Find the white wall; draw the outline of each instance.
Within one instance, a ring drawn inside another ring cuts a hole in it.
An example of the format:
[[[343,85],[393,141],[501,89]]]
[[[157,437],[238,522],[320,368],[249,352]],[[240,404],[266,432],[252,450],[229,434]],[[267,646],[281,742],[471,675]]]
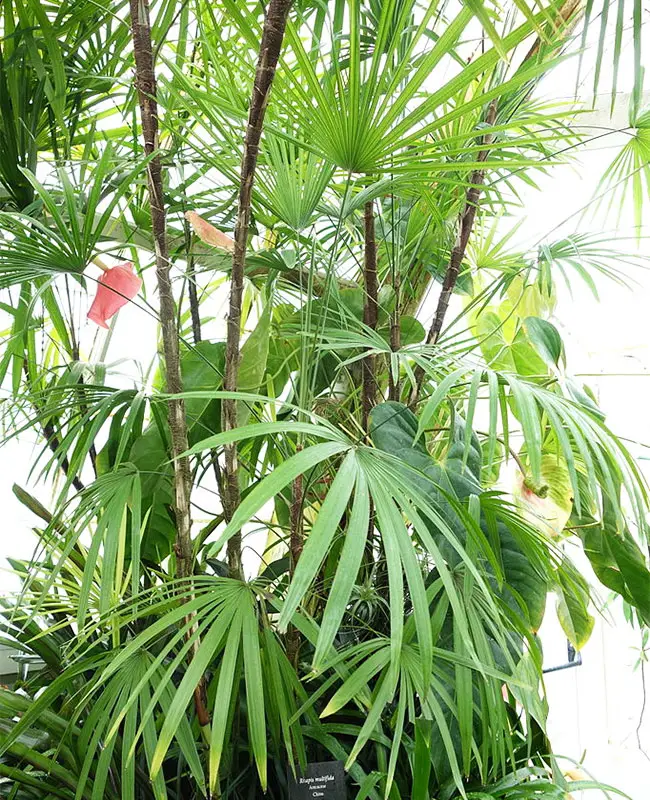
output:
[[[554,751],[584,762],[585,769],[599,780],[619,788],[635,800],[650,799],[650,697],[641,722],[644,700],[641,673],[635,666],[639,657],[641,635],[624,621],[620,604],[613,604],[602,617],[598,615],[592,637],[582,652],[582,666],[547,675],[546,682],[550,707],[549,730]],[[650,273],[645,269],[629,273],[636,283],[630,290],[599,279],[600,304],[596,303],[590,292],[576,281],[572,294],[560,287],[555,321],[564,336],[569,369],[593,388],[615,434],[629,438],[629,447],[640,460],[650,457],[650,286]],[[522,236],[533,242],[558,225],[554,238],[576,231],[612,230],[612,242],[631,252],[637,244],[628,238],[635,235],[629,210],[624,213],[619,227],[612,218],[567,217],[596,195],[598,178],[627,135],[615,134],[599,141],[581,155],[577,166],[564,168],[543,183],[543,193],[526,193]],[[555,665],[564,640],[551,609],[540,633]],[[624,97],[612,121],[603,110],[586,116],[582,123],[598,131],[602,126],[625,127],[628,116]],[[650,243],[642,238],[638,250],[650,257]],[[604,96],[598,105],[607,107],[610,99]],[[645,672],[650,693],[650,667]],[[640,461],[649,477],[648,461]],[[588,792],[584,798],[597,796],[595,792]]]

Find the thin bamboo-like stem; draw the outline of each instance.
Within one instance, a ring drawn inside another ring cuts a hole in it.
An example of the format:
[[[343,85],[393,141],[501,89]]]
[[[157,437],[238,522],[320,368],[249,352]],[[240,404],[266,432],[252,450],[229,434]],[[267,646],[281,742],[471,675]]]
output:
[[[432,324],[427,336],[427,344],[435,344],[440,334],[452,293],[455,287],[473,228],[485,178],[485,170],[479,168],[472,173],[463,211],[461,215],[457,238],[445,277]],[[482,144],[486,146],[478,154],[477,159],[479,163],[486,161],[494,138],[492,134],[485,134]],[[496,118],[497,108],[496,101],[492,101],[488,109],[485,122],[489,126],[493,125]]]
[[[198,344],[202,339],[200,311],[200,305],[197,291],[195,263],[194,255],[191,251],[191,231],[188,221],[184,219],[184,230],[187,258],[187,268],[186,272],[188,288],[188,297],[190,308],[193,338],[194,344]]]
[[[374,203],[371,199],[364,205],[364,260],[363,264],[364,282],[364,311],[363,320],[365,325],[372,330],[376,330],[378,319],[378,288],[377,265],[377,253],[375,233]],[[362,426],[365,432],[368,432],[369,415],[375,403],[376,395],[376,356],[371,354],[365,357],[362,362],[362,385],[361,389],[362,407]]]
[[[400,275],[396,268],[393,280],[393,286],[395,293],[395,310],[391,316],[390,331],[390,344],[391,352],[395,353],[399,351],[401,347],[400,306]],[[389,400],[395,401],[399,401],[400,395],[400,384],[399,373],[394,376],[391,363],[389,363]]]
[[[48,446],[52,453],[56,456],[60,446],[60,441],[56,433],[54,426],[50,420],[46,419],[44,409],[37,399],[33,395],[29,398],[31,403],[38,414],[38,418],[42,433]],[[79,476],[75,474],[70,478],[70,464],[67,456],[64,455],[57,459],[57,464],[65,476],[70,479],[74,488],[79,492],[83,491],[85,487]],[[23,371],[27,385],[29,386],[31,381],[27,361],[23,361]]]
[[[298,475],[292,483],[292,496],[290,512],[290,579],[292,579],[303,549],[304,538],[303,521],[303,475]],[[287,630],[286,639],[286,650],[288,659],[292,664],[297,665],[301,639],[299,631],[295,626],[291,625]],[[302,450],[302,444],[297,444],[297,451]]]
[[[163,196],[162,162],[158,154],[158,124],[157,95],[148,0],[130,0],[131,25],[135,62],[136,85],[139,101],[145,154],[149,157],[147,171],[151,218],[156,264],[156,274],[160,307],[160,318],[165,366],[166,390],[171,396],[182,393],[182,384],[176,306],[171,285],[170,266],[166,234],[166,219]],[[189,449],[184,401],[172,396],[168,401],[168,416],[174,465],[174,474],[176,533],[175,551],[178,577],[191,578],[194,561],[191,536],[190,500],[192,481],[188,458],[181,455]],[[201,681],[195,690],[195,705],[200,726],[209,725],[209,717],[205,704],[203,684]],[[194,653],[198,647],[198,637],[195,638]]]
[[[283,41],[286,23],[292,0],[270,0],[266,12],[250,105],[241,169],[238,209],[235,230],[235,244],[233,252],[225,361],[224,390],[230,392],[237,392],[240,355],[241,314],[245,258],[251,211],[251,198],[265,113]],[[237,443],[225,446],[224,512],[227,520],[231,520],[240,500]],[[241,532],[237,532],[229,541],[227,547],[227,557],[231,576],[242,576],[241,552]],[[237,428],[237,400],[225,398],[222,403],[223,430],[228,431]]]

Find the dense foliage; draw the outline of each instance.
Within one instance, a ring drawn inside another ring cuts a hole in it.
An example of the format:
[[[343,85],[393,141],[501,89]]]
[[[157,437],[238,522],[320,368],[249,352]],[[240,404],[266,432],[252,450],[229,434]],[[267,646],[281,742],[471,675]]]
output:
[[[33,474],[52,490],[48,508],[19,485],[15,496],[33,512],[37,543],[32,560],[11,562],[22,588],[2,603],[3,641],[36,663],[26,681],[0,691],[0,796],[10,798],[286,798],[292,773],[309,761],[344,760],[351,798],[559,800],[590,781],[567,783],[547,741],[539,629],[552,592],[565,634],[578,650],[594,626],[589,583],[568,558],[564,541],[582,546],[601,585],[619,595],[638,624],[650,623],[650,578],[644,554],[649,492],[634,460],[608,426],[589,389],[571,376],[553,316],[556,281],[620,280],[623,256],[598,233],[546,240],[531,252],[517,251],[508,217],[520,190],[585,144],[574,107],[538,99],[539,80],[599,30],[595,47],[575,62],[605,61],[605,34],[615,37],[615,70],[629,55],[636,75],[629,142],[604,174],[601,197],[630,189],[638,209],[645,189],[648,120],[640,108],[640,3],[613,2],[439,2],[435,0],[271,0],[267,6],[241,0],[156,0],[149,13],[147,0],[5,0],[0,8],[0,278],[2,418],[5,438],[37,437]],[[630,21],[631,47],[621,46]]]

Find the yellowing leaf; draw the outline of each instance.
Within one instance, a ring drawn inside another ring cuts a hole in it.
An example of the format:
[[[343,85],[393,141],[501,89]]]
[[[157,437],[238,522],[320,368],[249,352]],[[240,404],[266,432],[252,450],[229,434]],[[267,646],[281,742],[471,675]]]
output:
[[[537,486],[532,486],[518,470],[516,476],[513,494],[519,507],[528,521],[553,538],[560,536],[569,519],[573,504],[573,494],[568,469],[565,461],[552,454],[542,455],[541,480]]]

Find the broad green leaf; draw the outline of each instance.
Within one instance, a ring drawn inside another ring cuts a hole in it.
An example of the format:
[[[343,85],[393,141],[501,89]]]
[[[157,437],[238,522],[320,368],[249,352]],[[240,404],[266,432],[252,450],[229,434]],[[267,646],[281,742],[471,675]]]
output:
[[[176,527],[169,510],[174,505],[173,478],[173,469],[170,463],[167,445],[163,440],[159,428],[155,425],[150,425],[134,443],[129,454],[129,461],[134,464],[141,476],[142,496],[142,516],[148,514],[147,523],[141,545],[141,557],[155,563],[169,554],[176,536]]]
[[[272,311],[272,303],[268,300],[254,329],[242,345],[238,377],[238,387],[243,392],[256,392],[262,387],[269,350],[269,339],[271,327]],[[249,405],[242,400],[238,405],[238,423],[243,426],[249,418],[251,411]]]
[[[225,359],[225,344],[202,341],[181,353],[181,370],[184,392],[205,392],[211,389],[221,389]],[[188,421],[188,435],[191,446],[201,439],[220,432],[221,427],[221,402],[217,399],[211,400],[203,396],[195,400],[188,397],[185,401],[186,416]]]
[[[594,625],[594,619],[588,610],[589,595],[584,579],[575,572],[569,578],[559,571],[557,583],[555,587],[558,618],[567,637],[576,649],[580,650],[589,639]]]
[[[557,328],[546,320],[536,317],[526,317],[524,321],[524,326],[528,337],[539,353],[549,366],[556,367],[560,364],[564,351],[563,343]]]

